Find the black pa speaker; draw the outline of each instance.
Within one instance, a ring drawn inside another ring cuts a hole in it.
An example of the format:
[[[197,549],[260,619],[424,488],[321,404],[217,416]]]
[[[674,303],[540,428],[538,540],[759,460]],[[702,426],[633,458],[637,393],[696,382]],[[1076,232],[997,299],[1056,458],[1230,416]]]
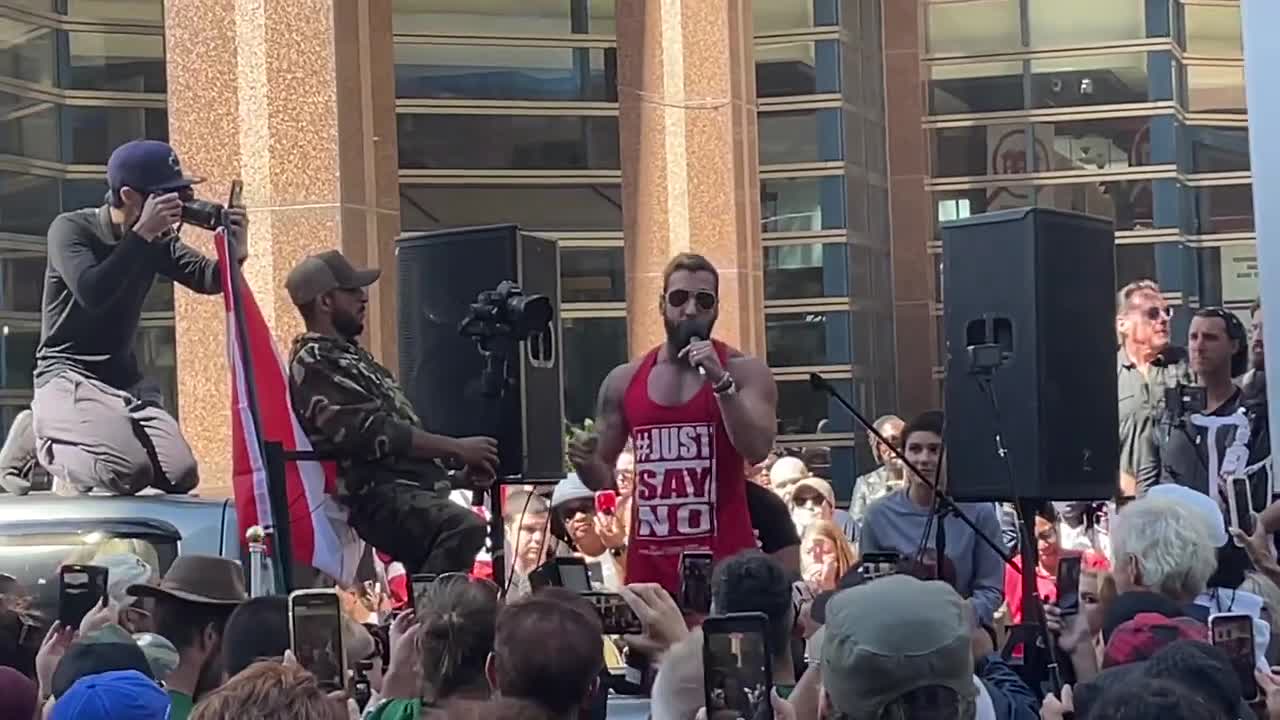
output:
[[[950,491],[958,500],[973,501],[1025,499],[1058,500],[1103,500],[1114,496],[1118,487],[1119,448],[1116,375],[1114,233],[1111,221],[1042,208],[1025,208],[984,214],[945,224],[942,229],[947,357],[945,446]],[[1013,485],[997,449],[993,404],[983,382],[988,380],[999,407],[999,431],[1013,469]]]
[[[554,240],[520,232],[514,224],[446,230],[401,236],[396,243],[399,286],[400,368],[404,390],[429,431],[455,437],[483,435],[495,436],[499,443],[500,475],[540,480],[564,477],[562,385],[560,351],[558,250]],[[461,335],[458,328],[481,293],[494,290],[504,281],[515,281],[526,295],[537,294],[550,298],[553,309],[549,342],[522,342],[507,364],[505,391],[500,400],[484,394],[482,382],[484,360],[474,339]]]

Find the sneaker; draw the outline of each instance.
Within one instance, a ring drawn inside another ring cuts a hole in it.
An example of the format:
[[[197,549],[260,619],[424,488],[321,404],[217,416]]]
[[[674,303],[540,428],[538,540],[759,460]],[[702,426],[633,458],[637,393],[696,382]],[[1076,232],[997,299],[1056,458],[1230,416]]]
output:
[[[18,414],[11,425],[4,444],[0,451],[0,489],[16,495],[25,495],[31,491],[30,474],[36,462],[36,442],[33,427],[33,417],[31,409],[27,409]]]

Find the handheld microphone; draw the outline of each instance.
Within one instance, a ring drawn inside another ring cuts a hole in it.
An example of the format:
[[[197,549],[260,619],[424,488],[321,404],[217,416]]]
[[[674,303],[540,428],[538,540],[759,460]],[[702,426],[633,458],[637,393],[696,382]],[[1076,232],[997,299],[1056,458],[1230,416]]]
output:
[[[698,371],[701,376],[705,378],[706,374],[705,368],[701,366],[696,366]],[[690,336],[689,341],[691,343],[695,342],[699,342],[703,339],[695,335],[694,336]]]

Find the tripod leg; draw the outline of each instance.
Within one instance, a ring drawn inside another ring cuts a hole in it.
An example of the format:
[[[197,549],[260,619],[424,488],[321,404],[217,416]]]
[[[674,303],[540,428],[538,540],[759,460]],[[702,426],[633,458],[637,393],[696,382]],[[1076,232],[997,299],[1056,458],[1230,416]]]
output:
[[[494,581],[504,594],[508,586],[505,568],[505,538],[503,514],[503,487],[501,481],[496,481],[488,492],[489,497],[490,527],[490,553]]]

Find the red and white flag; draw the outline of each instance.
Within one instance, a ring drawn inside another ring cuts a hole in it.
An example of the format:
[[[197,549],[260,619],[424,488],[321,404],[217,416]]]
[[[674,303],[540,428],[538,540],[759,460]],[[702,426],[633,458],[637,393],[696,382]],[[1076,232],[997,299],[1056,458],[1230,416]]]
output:
[[[269,529],[273,524],[266,466],[262,455],[263,441],[281,442],[286,452],[313,450],[291,407],[288,375],[251,289],[241,283],[236,293],[222,292],[227,315],[227,348],[232,377],[233,489],[241,539],[248,528],[257,525]],[[336,469],[332,462],[301,461],[284,464],[292,560],[304,563],[334,578],[345,587],[352,584],[365,545],[348,525],[346,512],[331,495],[336,490]],[[225,231],[220,230],[214,235],[223,289],[232,288],[230,254]],[[245,379],[252,377],[261,427],[255,426]],[[243,334],[237,332],[236,304],[240,304],[245,325]],[[240,344],[243,337],[248,347],[250,367],[246,369]]]

